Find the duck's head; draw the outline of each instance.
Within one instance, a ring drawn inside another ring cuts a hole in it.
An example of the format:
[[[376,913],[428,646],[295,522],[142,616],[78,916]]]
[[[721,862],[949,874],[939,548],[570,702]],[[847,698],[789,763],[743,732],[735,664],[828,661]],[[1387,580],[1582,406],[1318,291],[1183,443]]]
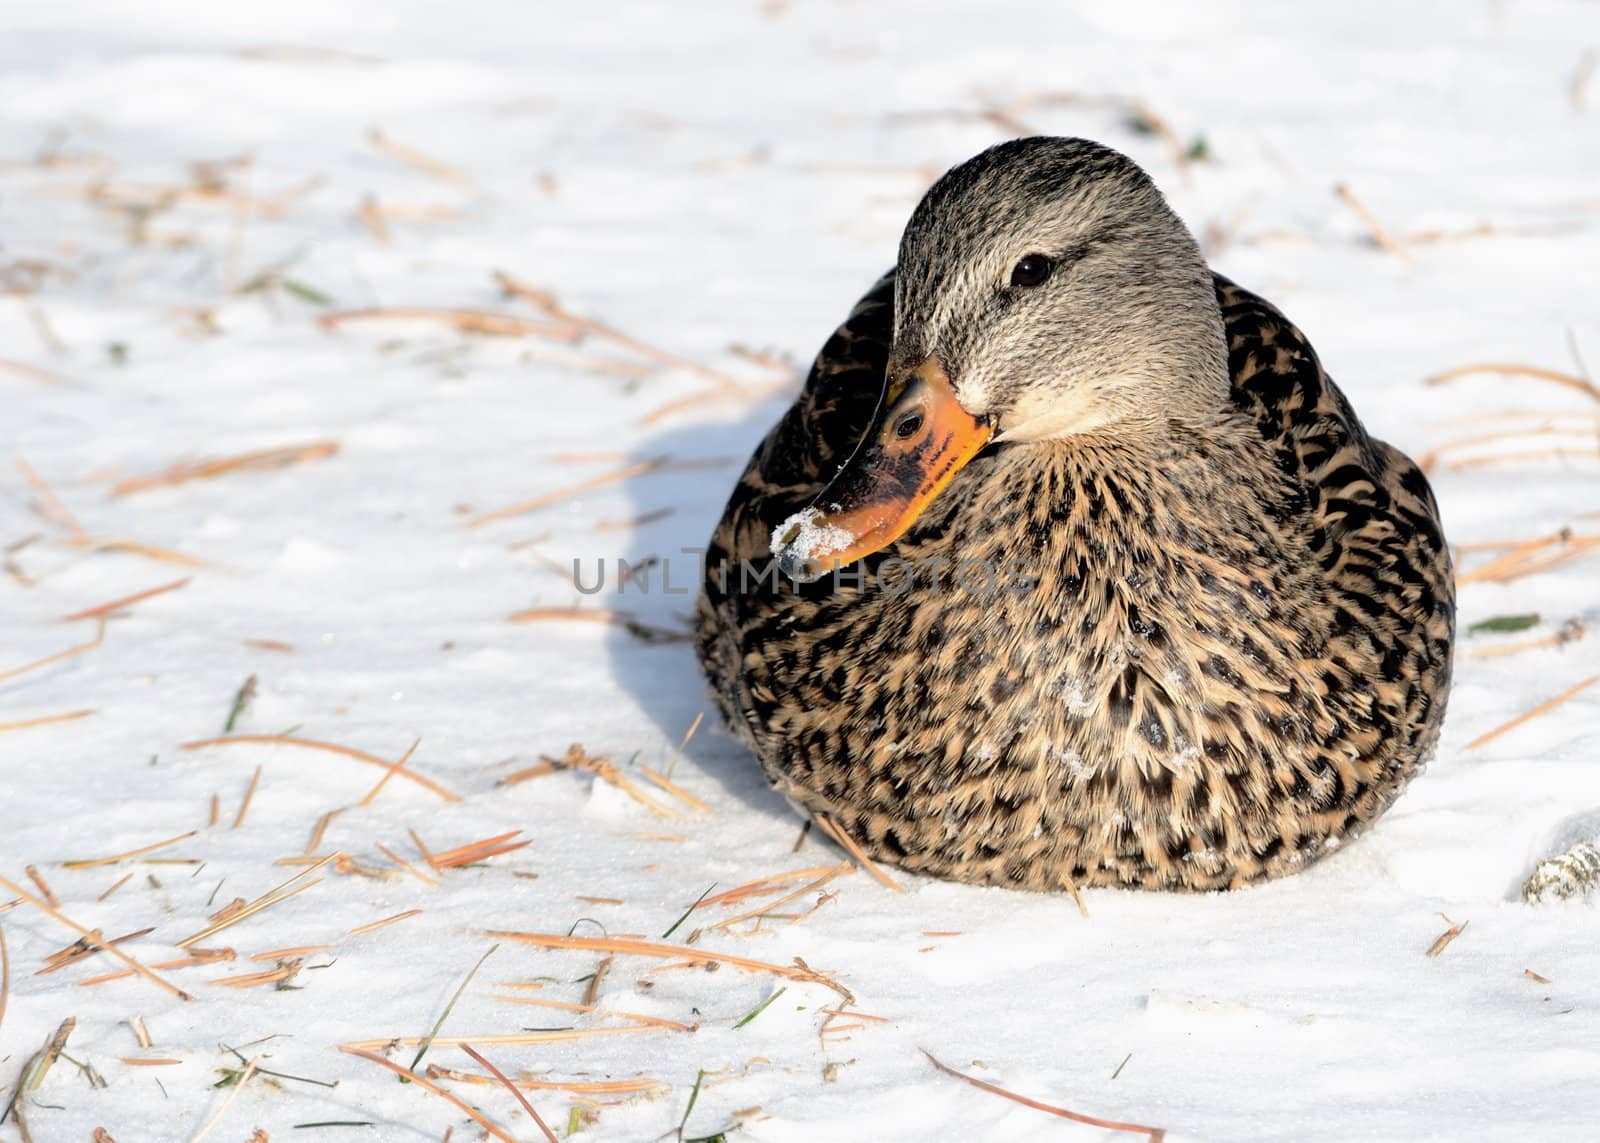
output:
[[[1222,323],[1211,277],[1195,241],[1142,169],[1118,152],[1086,140],[1039,137],[1002,143],[949,171],[930,189],[913,214],[900,243],[895,290],[895,331],[882,398],[872,425],[854,455],[809,508],[784,522],[774,533],[773,551],[786,573],[805,580],[876,551],[898,539],[969,461],[991,443],[1026,449],[1078,436],[1157,433],[1224,408],[1229,383]]]

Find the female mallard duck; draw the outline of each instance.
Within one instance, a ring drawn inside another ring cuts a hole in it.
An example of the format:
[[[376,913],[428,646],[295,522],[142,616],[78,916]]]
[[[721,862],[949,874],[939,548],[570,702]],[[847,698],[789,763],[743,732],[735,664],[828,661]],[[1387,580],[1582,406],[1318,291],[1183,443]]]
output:
[[[842,829],[876,858],[959,881],[1048,889],[1095,885],[1198,890],[1234,887],[1300,870],[1385,811],[1434,750],[1446,704],[1454,623],[1452,572],[1428,480],[1406,455],[1369,436],[1301,333],[1271,305],[1208,270],[1194,240],[1143,171],[1125,156],[1086,140],[1038,138],[1003,143],[945,174],[917,206],[900,244],[897,268],[873,287],[819,354],[801,395],[755,452],[710,543],[697,618],[698,651],[723,713],[785,796]]]

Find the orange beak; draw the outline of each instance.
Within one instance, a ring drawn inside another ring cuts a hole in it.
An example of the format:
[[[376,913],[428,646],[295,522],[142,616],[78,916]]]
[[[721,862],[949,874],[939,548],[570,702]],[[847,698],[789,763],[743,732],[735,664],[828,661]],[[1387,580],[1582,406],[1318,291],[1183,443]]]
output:
[[[904,534],[939,493],[988,442],[994,430],[986,417],[974,417],[959,405],[950,381],[937,357],[928,359],[888,386],[866,437],[842,470],[805,511],[785,521],[774,533],[773,551],[783,571],[795,579],[808,581],[884,548]]]

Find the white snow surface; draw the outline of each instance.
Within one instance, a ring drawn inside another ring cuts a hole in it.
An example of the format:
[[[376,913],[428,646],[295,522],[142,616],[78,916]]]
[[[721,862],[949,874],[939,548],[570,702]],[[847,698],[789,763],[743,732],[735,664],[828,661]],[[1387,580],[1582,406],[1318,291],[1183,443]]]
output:
[[[2,674],[93,639],[96,624],[62,617],[184,577],[191,582],[113,614],[100,646],[0,681],[0,874],[35,896],[31,865],[73,921],[102,933],[143,964],[175,962],[212,912],[293,877],[319,816],[344,806],[319,845],[388,876],[340,873],[200,943],[238,958],[160,971],[190,1002],[138,977],[82,985],[122,966],[104,954],[37,975],[78,934],[0,889],[10,988],[0,1019],[0,1100],[63,1019],[78,1021],[61,1058],[21,1105],[34,1140],[190,1140],[242,1143],[259,1127],[277,1141],[478,1139],[460,1110],[337,1045],[428,1032],[498,930],[659,939],[705,890],[842,860],[816,832],[795,851],[799,820],[715,719],[688,644],[645,642],[619,624],[507,619],[523,608],[623,609],[653,628],[683,629],[701,546],[745,458],[792,393],[733,343],[805,362],[894,255],[900,226],[932,175],[1007,134],[1006,110],[1036,131],[1094,136],[1149,168],[1221,270],[1282,306],[1307,332],[1373,432],[1418,455],[1440,448],[1434,480],[1453,544],[1600,532],[1594,401],[1574,388],[1524,376],[1425,377],[1472,362],[1600,369],[1600,7],[1571,0],[1396,4],[735,3],[661,6],[68,0],[0,12],[0,393],[9,456],[0,474]],[[841,996],[819,984],[618,954],[598,987],[599,1006],[699,1026],[517,1045],[491,1038],[532,1028],[630,1029],[630,1020],[500,1002],[507,994],[579,1002],[603,954],[500,943],[443,1023],[507,1073],[562,1083],[654,1078],[653,1097],[528,1092],[558,1136],[600,1140],[673,1139],[704,1072],[683,1136],[757,1140],[1126,1139],[1001,1099],[936,1071],[921,1050],[992,1084],[1088,1115],[1167,1128],[1169,1140],[1595,1139],[1600,1125],[1600,913],[1592,900],[1525,907],[1517,890],[1539,861],[1600,832],[1600,685],[1475,749],[1476,738],[1600,671],[1600,637],[1488,658],[1475,652],[1600,623],[1600,552],[1531,576],[1463,586],[1457,680],[1438,757],[1374,831],[1297,877],[1248,891],[1203,897],[1087,892],[1087,918],[1067,899],[897,877],[901,894],[858,872],[805,918],[707,927],[775,897],[698,909],[669,940],[831,975],[872,1019],[822,1022]],[[326,311],[402,305],[544,317],[494,284],[495,269],[555,292],[568,309],[741,381],[728,389],[681,365],[629,379],[581,367],[621,347],[473,334],[430,320],[316,324]],[[216,735],[249,675],[260,683],[234,734],[297,735],[397,759],[461,798],[453,803],[398,775],[360,806],[383,770],[350,757],[270,743],[184,749]],[[180,462],[330,441],[334,455],[113,496],[115,484]],[[666,819],[589,772],[498,783],[577,742],[682,816]],[[515,830],[527,846],[421,882],[376,849],[425,869],[410,829],[435,853]],[[25,460],[93,538],[183,552],[197,567],[88,546],[42,511],[15,460]],[[543,1137],[504,1088],[440,1080],[517,1140]],[[296,946],[315,946],[287,988],[222,986]],[[1135,99],[1209,157],[1182,168],[1162,136],[1133,130],[1125,104]],[[672,778],[713,811],[697,812],[648,782],[705,712]],[[1536,611],[1531,631],[1466,636],[1474,621]],[[243,1057],[291,1078],[214,1087]],[[427,170],[374,146],[371,129],[460,173]],[[423,1063],[482,1074],[460,1047],[436,1043]],[[573,587],[572,559],[609,571],[599,595]],[[70,868],[191,832],[148,858]],[[237,159],[208,199],[193,165]],[[390,212],[386,244],[357,215],[367,199]],[[479,515],[628,474],[473,527]],[[632,576],[619,599],[615,559],[668,561]],[[1404,247],[1385,250],[1339,183]],[[421,913],[361,936],[348,930],[411,909]],[[1466,928],[1435,957],[1424,953],[1453,922]],[[1564,430],[1460,445],[1507,429]]]

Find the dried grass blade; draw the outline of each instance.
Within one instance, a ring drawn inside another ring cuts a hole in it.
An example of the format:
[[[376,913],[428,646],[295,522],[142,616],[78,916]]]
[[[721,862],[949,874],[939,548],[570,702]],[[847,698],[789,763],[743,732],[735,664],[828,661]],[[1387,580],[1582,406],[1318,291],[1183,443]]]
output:
[[[942,1063],[925,1049],[920,1049],[936,1069],[980,1089],[1043,1112],[1087,1125],[1111,1130],[1144,1134],[1154,1143],[1163,1143],[1166,1129],[1101,1119],[1074,1112],[1026,1097],[958,1071]]]
[[[335,854],[323,859],[249,903],[189,937],[177,942],[177,947],[185,949],[266,909],[272,907],[321,883],[322,879],[306,880],[335,861],[339,855]],[[295,885],[303,880],[305,884]]]
[[[808,968],[798,961],[794,965],[786,966],[690,946],[626,938],[597,938],[515,931],[489,931],[485,936],[550,949],[581,950],[669,959],[682,959],[692,963],[720,963],[754,972],[766,972],[792,979],[822,984],[848,996],[847,991],[824,974]]]
[[[95,711],[90,709],[45,716],[12,722],[0,723],[0,733],[77,720],[92,715]]]
[[[852,871],[857,867],[848,861],[837,865],[813,867],[776,874],[755,880],[708,898],[700,904],[701,908],[731,903],[752,896],[757,896],[779,891],[779,887],[794,881],[821,875],[847,873]]]
[[[319,326],[328,331],[352,322],[379,320],[427,320],[443,322],[463,332],[506,337],[537,336],[567,343],[575,342],[581,335],[566,326],[523,319],[496,313],[423,307],[380,307],[323,314],[317,320]]]
[[[814,815],[814,819],[823,830],[853,858],[866,871],[881,884],[895,892],[904,893],[905,889],[885,873],[867,856],[847,833],[824,815]]]
[[[855,866],[848,866],[841,870],[836,870],[806,885],[760,907],[710,925],[710,929],[725,929],[743,921],[758,918],[825,886],[839,876],[855,872]]]
[[[113,946],[90,930],[78,924],[13,882],[0,875],[0,886],[20,897],[58,922],[75,931],[125,964],[133,971],[145,977],[168,992],[185,1001],[191,1000],[192,996],[168,982],[142,963]]]
[[[382,777],[364,797],[356,804],[363,807],[369,805],[383,789],[395,773],[403,769],[420,744],[422,738],[418,737],[399,759],[395,761]]]
[[[357,936],[386,927],[422,913],[422,909],[411,909],[349,929],[346,936]]]
[[[69,860],[62,863],[62,867],[68,869],[82,869],[100,867],[117,864],[123,861],[155,852],[196,836],[197,831],[190,831],[183,834],[112,856],[94,859]]]
[[[715,813],[714,809],[709,805],[663,775],[658,773],[649,767],[641,767],[641,771],[647,779],[691,807],[705,813]]]
[[[1488,373],[1524,377],[1547,381],[1581,392],[1600,402],[1600,388],[1586,378],[1554,370],[1511,363],[1483,363],[1460,366],[1431,375],[1425,380],[1429,384],[1443,384],[1465,376]]]
[[[183,744],[184,749],[191,750],[228,745],[249,744],[284,745],[329,752],[388,769],[394,769],[392,761],[364,752],[337,744],[288,736],[250,735],[236,735],[230,737],[199,740]],[[432,792],[450,803],[460,802],[461,798],[443,787],[409,769],[397,771],[398,775]]]
[[[178,590],[188,585],[191,577],[184,578],[86,609],[63,617],[63,622],[72,622],[90,618],[103,619],[116,611],[159,595]]]
[[[95,637],[87,642],[55,653],[51,655],[0,674],[0,683],[29,672],[84,653],[97,648],[103,643],[105,631],[105,619],[101,617]]]
[[[436,1047],[450,1047],[468,1043],[477,1045],[488,1044],[518,1046],[563,1042],[599,1037],[641,1034],[661,1030],[652,1025],[631,1025],[623,1027],[579,1029],[517,1033],[504,1033],[461,1036],[436,1036],[429,1042]],[[414,1036],[354,1041],[341,1046],[376,1050],[420,1045],[427,1038]]]
[[[559,1143],[555,1135],[524,1095],[498,1068],[469,1045],[463,1044],[461,1049],[483,1067],[514,1096],[540,1129],[549,1143]]]
[[[298,445],[264,449],[227,457],[177,463],[157,473],[123,480],[112,487],[110,495],[119,497],[162,487],[171,487],[199,480],[212,478],[239,471],[262,471],[281,468],[304,462],[326,459],[338,453],[340,446],[337,441],[325,440]]]
[[[485,1130],[504,1143],[518,1143],[514,1136],[507,1133],[461,1099],[427,1078],[388,1060],[372,1051],[350,1044],[339,1046],[340,1051],[368,1060],[389,1070],[424,1089],[445,1099],[464,1112]]]
[[[1539,716],[1544,714],[1564,703],[1600,680],[1600,674],[1589,678],[1564,691],[1536,707],[1468,743],[1464,749],[1471,750],[1477,748]]]
[[[25,460],[19,458],[16,463],[18,469],[39,497],[46,510],[44,516],[75,534],[81,536],[86,534],[86,530],[50,487]]]
[[[599,1018],[613,1017],[633,1021],[640,1024],[692,1033],[696,1027],[676,1021],[609,1008],[603,1009],[592,1003],[573,1003],[519,995],[494,997],[498,1002],[528,1006],[535,1006],[595,1015]]]

